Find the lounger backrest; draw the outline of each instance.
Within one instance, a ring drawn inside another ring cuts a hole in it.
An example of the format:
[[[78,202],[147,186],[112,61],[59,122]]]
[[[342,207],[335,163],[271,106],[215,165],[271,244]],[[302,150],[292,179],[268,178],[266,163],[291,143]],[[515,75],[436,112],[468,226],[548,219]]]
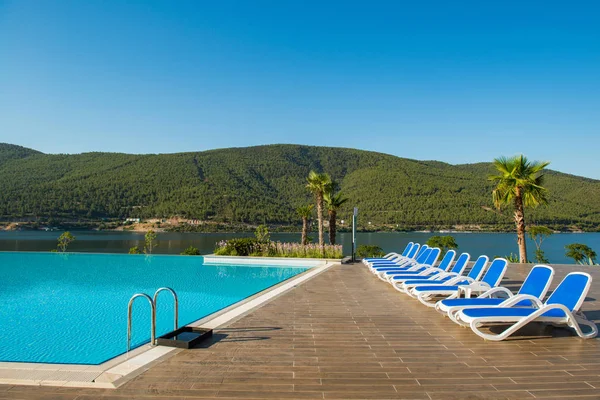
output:
[[[537,297],[538,299],[543,299],[549,288],[554,275],[554,271],[552,267],[545,265],[537,265],[533,267],[524,281],[518,293],[519,294],[525,294]]]
[[[492,262],[487,271],[481,281],[489,285],[491,287],[495,287],[499,284],[503,277],[506,271],[508,265],[508,261],[503,258],[495,258]]]
[[[451,265],[454,260],[456,253],[454,250],[449,250],[445,255],[441,261],[438,266],[438,268],[444,271],[448,271],[450,269]]]
[[[409,242],[403,251],[401,255],[405,257],[406,257],[411,250],[413,245],[413,242]]]
[[[418,251],[420,247],[421,246],[417,243],[414,243],[410,251],[409,252],[407,257],[412,259],[413,258],[414,258]]]
[[[429,246],[427,245],[422,245],[420,249],[417,253],[417,257],[419,257],[422,253],[428,249],[429,249]]]
[[[546,304],[561,304],[568,308],[571,311],[577,311],[581,306],[589,290],[592,279],[589,274],[581,272],[572,272],[567,275],[550,296],[546,302]]]
[[[438,248],[431,248],[429,254],[424,263],[425,265],[432,266],[436,263],[439,257],[441,250]]]
[[[419,264],[421,264],[425,263],[428,257],[432,250],[433,249],[428,248],[424,251],[419,253],[419,255],[417,256],[415,261]]]
[[[468,253],[462,253],[457,260],[454,265],[449,272],[454,273],[460,275],[463,273],[470,260],[470,254]]]
[[[482,275],[489,260],[488,256],[482,255],[476,260],[476,261],[472,267],[468,275],[466,275],[476,281],[480,279]]]

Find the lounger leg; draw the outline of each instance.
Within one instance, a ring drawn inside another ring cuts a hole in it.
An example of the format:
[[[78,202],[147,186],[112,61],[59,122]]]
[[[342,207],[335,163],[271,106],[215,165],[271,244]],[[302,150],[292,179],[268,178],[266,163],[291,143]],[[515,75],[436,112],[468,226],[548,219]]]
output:
[[[580,315],[573,315],[573,319],[569,318],[569,322],[570,321],[574,322],[569,324],[576,332],[581,338],[587,339],[596,337],[598,333],[598,329],[595,323],[586,319],[583,315],[579,316]],[[581,328],[581,324],[586,326],[591,330],[587,334],[583,333]]]
[[[426,293],[422,293],[418,294],[417,299],[423,304],[428,307],[432,308],[436,306],[437,302],[437,301],[430,299],[434,298],[434,297]]]
[[[453,307],[449,309],[447,314],[450,319],[451,320],[456,323],[462,327],[467,327],[470,325],[460,319],[460,311],[465,308],[455,307]]]
[[[394,282],[393,284],[392,282],[392,287],[398,291],[405,294],[407,293],[403,286],[402,282]]]

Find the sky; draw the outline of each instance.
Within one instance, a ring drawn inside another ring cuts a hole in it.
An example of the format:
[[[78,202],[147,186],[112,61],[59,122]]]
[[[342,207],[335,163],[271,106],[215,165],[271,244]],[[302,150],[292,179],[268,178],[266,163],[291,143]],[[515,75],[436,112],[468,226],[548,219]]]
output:
[[[0,0],[0,142],[15,143],[49,153],[76,153],[92,151],[139,153],[166,153],[279,143],[348,147],[376,151],[422,160],[438,160],[456,164],[489,161],[496,157],[523,154],[534,160],[548,160],[554,170],[600,179],[600,49],[600,1],[446,1],[261,0],[125,1],[99,0]]]

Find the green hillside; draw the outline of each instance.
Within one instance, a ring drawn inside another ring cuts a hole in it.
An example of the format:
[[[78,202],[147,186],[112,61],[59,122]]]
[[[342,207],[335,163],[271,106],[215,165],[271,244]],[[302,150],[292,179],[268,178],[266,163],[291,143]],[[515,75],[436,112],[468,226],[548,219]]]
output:
[[[105,218],[178,216],[227,222],[270,223],[297,223],[295,208],[312,200],[304,185],[306,176],[311,169],[328,172],[341,183],[341,188],[350,199],[348,208],[340,213],[340,218],[347,218],[353,205],[359,206],[362,223],[398,225],[402,228],[439,227],[477,224],[510,226],[512,213],[499,214],[491,207],[491,187],[486,178],[492,171],[490,164],[451,165],[435,161],[418,161],[377,153],[350,149],[289,145],[275,145],[159,155],[134,155],[115,153],[88,153],[73,155],[58,155],[44,154],[17,146],[0,144],[0,218],[5,219],[31,217],[94,220]],[[585,229],[595,229],[600,226],[600,181],[549,171],[547,185],[550,192],[550,205],[528,213],[528,217],[534,222],[557,226],[575,226]]]

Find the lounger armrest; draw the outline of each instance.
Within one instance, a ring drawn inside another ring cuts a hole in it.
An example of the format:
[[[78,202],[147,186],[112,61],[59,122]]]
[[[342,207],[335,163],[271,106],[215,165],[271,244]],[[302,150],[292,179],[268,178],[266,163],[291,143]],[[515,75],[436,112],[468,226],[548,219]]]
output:
[[[467,280],[465,281],[467,281],[469,285],[476,281],[474,279],[464,276],[460,275],[456,275],[446,283],[449,285],[453,285],[459,282]]]
[[[527,300],[528,300],[532,302],[534,307],[539,308],[545,307],[544,306],[544,305],[540,299],[534,296],[526,294],[520,294],[512,297],[506,300],[498,306],[505,307],[511,307],[516,304],[522,301]]]
[[[486,298],[499,297],[498,294],[505,294],[507,299],[513,297],[513,293],[508,289],[504,287],[494,287],[485,292],[478,296],[480,298]]]
[[[422,271],[417,275],[430,275],[434,273],[438,273],[438,274],[446,272],[436,267],[428,267],[424,270]]]

